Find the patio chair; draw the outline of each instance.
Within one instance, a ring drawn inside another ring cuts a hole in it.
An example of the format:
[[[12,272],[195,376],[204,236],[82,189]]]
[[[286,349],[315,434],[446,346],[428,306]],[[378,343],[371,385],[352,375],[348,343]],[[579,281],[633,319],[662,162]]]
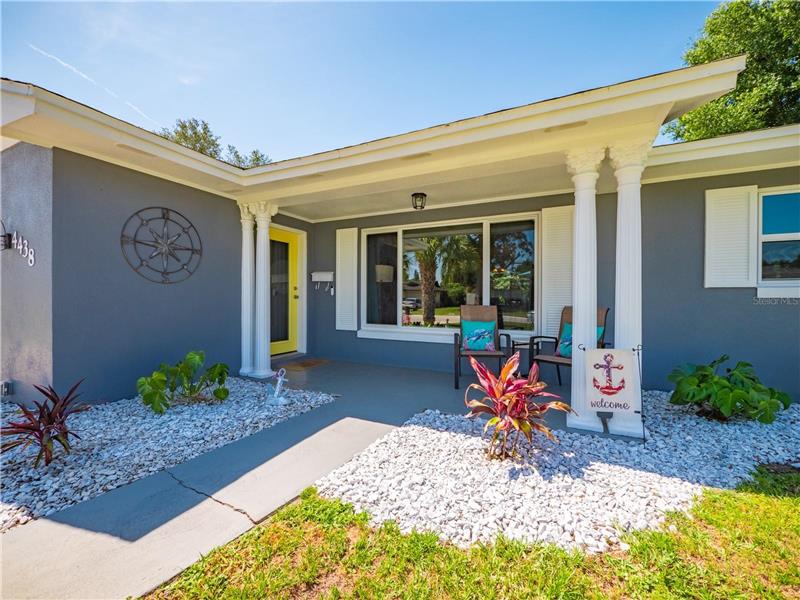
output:
[[[560,320],[558,337],[548,336],[532,336],[528,344],[528,348],[530,356],[530,366],[536,363],[552,364],[556,366],[558,385],[562,386],[560,367],[572,367],[572,356],[560,356],[557,352],[565,332],[565,326],[572,323],[572,306],[565,306],[562,310]],[[607,317],[610,309],[606,307],[597,307],[597,326],[602,328],[597,339],[597,348],[605,348],[605,337],[607,329]],[[553,343],[553,349],[551,353],[544,353],[542,345],[546,343]]]
[[[469,305],[461,305],[460,310],[460,322],[459,331],[454,334],[454,389],[459,389],[461,370],[461,359],[470,356],[488,358],[497,357],[499,370],[504,360],[509,357],[512,345],[510,334],[500,333],[500,327],[497,306]],[[479,350],[468,350],[464,348],[464,325],[465,321],[494,322],[494,332],[493,349]],[[506,342],[505,347],[500,343],[504,338]]]

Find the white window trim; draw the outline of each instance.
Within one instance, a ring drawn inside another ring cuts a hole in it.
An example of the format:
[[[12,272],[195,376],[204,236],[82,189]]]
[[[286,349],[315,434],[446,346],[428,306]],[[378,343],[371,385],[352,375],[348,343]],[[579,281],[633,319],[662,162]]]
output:
[[[800,185],[789,185],[758,189],[757,215],[757,298],[800,298],[800,279],[774,280],[763,280],[762,275],[762,256],[763,242],[778,241],[791,241],[800,240],[800,233],[776,234],[763,234],[763,197],[783,193],[800,193]]]
[[[478,224],[482,226],[482,305],[488,305],[490,300],[490,266],[489,262],[490,244],[490,224],[520,221],[533,221],[535,234],[534,281],[535,288],[534,303],[535,318],[534,329],[530,331],[508,330],[502,329],[501,333],[510,334],[513,341],[526,341],[533,335],[541,331],[541,270],[539,262],[541,255],[541,211],[527,212],[415,223],[362,229],[360,244],[360,327],[356,333],[359,338],[453,344],[454,333],[459,332],[459,328],[431,328],[402,326],[402,269],[398,267],[397,288],[397,325],[367,324],[367,259],[366,244],[368,235],[384,233],[396,233],[398,242],[397,253],[397,265],[402,266],[403,231],[455,225]]]

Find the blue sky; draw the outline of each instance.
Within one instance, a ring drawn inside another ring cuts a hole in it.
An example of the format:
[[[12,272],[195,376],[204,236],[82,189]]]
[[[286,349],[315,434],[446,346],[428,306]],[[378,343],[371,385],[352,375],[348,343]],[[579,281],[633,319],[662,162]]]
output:
[[[193,116],[205,119],[223,140],[247,151],[256,146],[276,160],[326,150],[680,67],[682,55],[716,3],[693,2],[673,3],[333,4],[234,4],[182,3],[158,4],[2,3],[2,75],[32,82],[150,130]]]

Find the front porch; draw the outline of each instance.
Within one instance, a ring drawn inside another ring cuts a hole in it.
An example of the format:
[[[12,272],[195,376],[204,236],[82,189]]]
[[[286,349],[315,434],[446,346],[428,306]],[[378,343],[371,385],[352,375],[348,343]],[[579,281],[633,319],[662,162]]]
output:
[[[641,187],[653,140],[664,123],[733,87],[745,60],[735,58],[546,101],[304,158],[259,167],[250,171],[248,188],[237,197],[242,221],[241,374],[262,379],[274,373],[269,350],[276,292],[270,255],[270,229],[290,227],[313,232],[304,266],[312,278],[301,276],[296,291],[302,329],[314,338],[308,352],[330,358],[438,369],[443,346],[451,344],[458,323],[451,313],[461,304],[503,305],[507,316],[504,332],[521,341],[534,334],[558,336],[562,308],[572,306],[572,347],[589,350],[597,347],[596,313],[598,305],[610,306],[614,330],[605,333],[620,350],[643,348]],[[570,400],[576,412],[566,417],[566,426],[602,433],[604,424],[587,403],[584,360],[575,360],[570,375]],[[642,436],[639,414],[618,414],[610,423],[611,434]],[[613,194],[612,222],[598,220],[598,195]],[[462,246],[457,264],[445,264],[454,241]],[[428,200],[411,207],[412,196]],[[400,354],[414,354],[406,361],[397,361]]]

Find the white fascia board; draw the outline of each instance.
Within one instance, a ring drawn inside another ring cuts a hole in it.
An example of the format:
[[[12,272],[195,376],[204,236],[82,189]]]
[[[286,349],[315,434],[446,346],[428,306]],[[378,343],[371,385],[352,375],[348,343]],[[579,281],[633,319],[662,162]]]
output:
[[[241,185],[243,170],[170,141],[154,133],[145,130],[77,103],[72,102],[46,91],[37,89],[37,98],[41,93],[41,99],[36,102],[42,106],[36,110],[45,116],[54,115],[61,112],[63,122],[94,132],[116,143],[123,143],[158,157]]]
[[[141,152],[226,181],[236,185],[244,186],[244,170],[207,156],[165,139],[158,135],[101,112],[84,105],[35,86],[26,86],[32,90],[29,96],[34,104],[33,114],[52,119],[62,124],[104,139],[116,145],[123,145]],[[5,99],[15,97],[3,85],[3,105],[7,104]],[[68,149],[66,145],[54,144]]]
[[[451,136],[477,129],[503,125],[548,114],[554,126],[558,124],[555,113],[579,107],[591,107],[595,109],[571,114],[563,121],[568,122],[618,112],[620,108],[627,110],[635,107],[617,105],[614,111],[613,103],[623,97],[661,90],[662,94],[654,103],[652,96],[647,99],[652,103],[659,104],[687,97],[687,93],[693,95],[720,95],[735,87],[736,77],[745,67],[745,56],[740,56],[729,59],[642,78],[523,106],[487,114],[429,128],[304,157],[280,161],[248,170],[248,177],[319,164],[330,161],[338,161],[337,168],[364,163],[358,160],[353,163],[341,160],[406,145],[406,151],[398,154],[379,155],[378,161],[423,151],[424,146],[413,147],[413,145],[443,136]],[[531,129],[530,125],[523,129],[516,127],[501,128],[488,138],[512,134]],[[668,88],[693,83],[697,88],[676,93],[662,93]],[[468,136],[466,141],[479,141],[482,136]],[[298,170],[290,176],[295,177],[306,173]],[[536,122],[537,128],[552,125]],[[612,103],[612,110],[608,110],[608,103]],[[601,104],[606,110],[597,110]]]
[[[244,170],[182,147],[155,134],[38,87],[13,81],[3,81],[3,100],[16,94],[35,97],[35,112],[66,126],[178,165],[195,172],[244,188],[239,194],[266,183],[352,167],[497,138],[649,107],[668,105],[686,99],[721,95],[734,86],[737,74],[745,67],[745,58],[742,56],[664,73],[476,117],[341,149]],[[132,168],[141,170],[149,167],[131,159]],[[54,140],[52,144],[71,149]],[[174,177],[165,172],[163,176],[169,179]],[[75,147],[75,151],[81,152],[87,149]]]
[[[3,127],[29,116],[33,115],[35,111],[35,101],[32,91],[31,86],[19,84],[15,82],[2,81],[2,102],[0,102],[0,114]]]
[[[739,154],[787,148],[800,148],[800,123],[786,126],[728,135],[702,140],[658,146],[651,151],[648,157],[647,166],[656,166]],[[800,150],[798,150],[798,159],[800,159]]]

